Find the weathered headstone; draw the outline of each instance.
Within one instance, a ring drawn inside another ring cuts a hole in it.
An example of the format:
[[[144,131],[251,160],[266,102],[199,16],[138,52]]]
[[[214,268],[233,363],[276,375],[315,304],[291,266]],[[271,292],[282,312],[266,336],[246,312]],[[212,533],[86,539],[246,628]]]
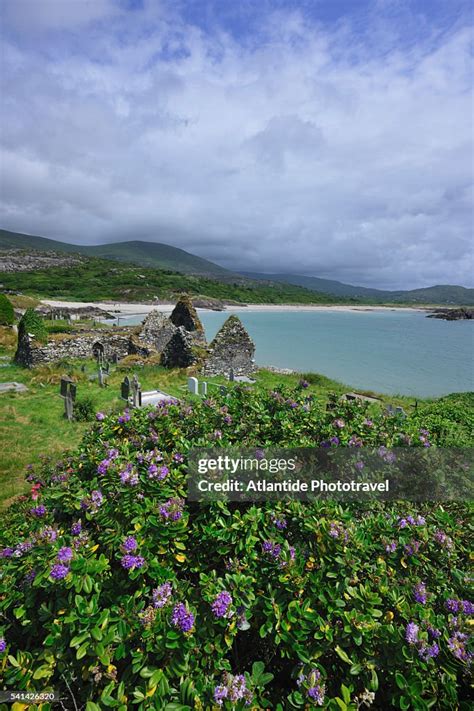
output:
[[[126,376],[121,384],[121,398],[127,402],[129,401],[130,393],[130,380],[128,376]]]
[[[74,400],[72,396],[71,391],[69,391],[64,399],[65,407],[65,411],[64,415],[68,421],[72,421],[74,417]]]
[[[62,377],[60,383],[60,396],[64,398],[66,397],[69,389],[70,384],[73,382],[71,378],[66,377]]]
[[[189,377],[188,380],[188,391],[192,394],[198,394],[198,390],[199,384],[198,379],[194,377]]]
[[[201,384],[201,395],[206,396],[207,394],[208,388],[208,384],[206,381],[202,381]]]
[[[134,374],[131,385],[132,391],[132,407],[136,408],[141,406],[141,387],[138,378],[136,374]]]

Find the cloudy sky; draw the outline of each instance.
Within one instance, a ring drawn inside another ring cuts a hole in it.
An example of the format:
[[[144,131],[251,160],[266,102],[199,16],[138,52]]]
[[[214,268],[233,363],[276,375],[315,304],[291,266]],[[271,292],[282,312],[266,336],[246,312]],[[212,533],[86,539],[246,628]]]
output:
[[[437,283],[472,285],[473,190],[472,18],[470,0],[127,0],[0,0],[2,27],[0,117],[1,227],[82,244],[138,239],[170,243],[235,270],[303,273],[384,288],[412,288]]]

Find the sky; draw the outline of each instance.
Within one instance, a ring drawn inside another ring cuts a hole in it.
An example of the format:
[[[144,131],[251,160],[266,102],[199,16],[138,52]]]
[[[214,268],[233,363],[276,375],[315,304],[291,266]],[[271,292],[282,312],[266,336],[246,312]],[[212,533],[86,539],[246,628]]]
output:
[[[472,3],[464,0],[103,0],[0,0],[0,227],[79,244],[134,240],[158,241],[180,247],[233,270],[314,275],[372,287],[396,289],[447,283],[473,286],[473,186]]]

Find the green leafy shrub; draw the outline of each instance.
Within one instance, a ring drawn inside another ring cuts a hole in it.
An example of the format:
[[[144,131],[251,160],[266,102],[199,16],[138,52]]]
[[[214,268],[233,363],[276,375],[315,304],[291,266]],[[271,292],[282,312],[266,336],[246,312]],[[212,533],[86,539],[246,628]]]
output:
[[[469,624],[473,604],[463,600],[469,560],[468,506],[373,502],[354,504],[292,501],[262,504],[185,502],[188,453],[192,447],[241,444],[246,446],[348,444],[356,437],[369,445],[388,446],[401,443],[444,445],[441,437],[420,431],[419,421],[378,414],[369,420],[364,404],[336,402],[334,411],[326,412],[301,386],[293,391],[280,388],[272,392],[238,386],[227,396],[189,403],[175,401],[107,417],[101,413],[76,454],[65,461],[45,464],[29,474],[34,500],[22,500],[7,512],[0,525],[4,542],[2,584],[7,593],[0,598],[0,637],[4,638],[2,665],[4,688],[32,691],[58,687],[68,707],[164,710],[270,708],[278,710],[322,707],[328,709],[468,709]]]
[[[14,309],[12,304],[5,294],[0,293],[0,325],[7,326],[13,324],[15,320]]]
[[[84,397],[75,401],[74,410],[74,418],[79,421],[90,421],[94,420],[95,412],[95,404],[93,399],[89,397]]]
[[[33,335],[34,339],[40,342],[47,342],[47,330],[43,320],[33,308],[28,308],[20,320],[18,328],[19,328],[19,339],[26,333]]]

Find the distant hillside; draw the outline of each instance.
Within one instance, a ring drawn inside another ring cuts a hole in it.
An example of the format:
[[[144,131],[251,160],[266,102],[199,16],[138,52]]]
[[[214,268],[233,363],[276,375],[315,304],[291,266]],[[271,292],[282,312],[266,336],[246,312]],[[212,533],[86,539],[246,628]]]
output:
[[[52,251],[83,254],[92,257],[99,257],[141,266],[165,269],[187,274],[212,277],[222,279],[243,280],[243,278],[209,261],[191,254],[182,249],[160,243],[137,241],[132,241],[93,246],[85,246],[62,242],[38,236],[22,234],[0,229],[0,249],[23,249],[31,251]]]
[[[249,272],[241,272],[244,276],[269,282],[279,282],[301,286],[307,289],[342,297],[347,297],[371,301],[377,303],[398,303],[460,305],[474,305],[474,290],[459,286],[451,285],[441,285],[405,291],[401,290],[395,291],[383,290],[351,285],[332,280],[309,276],[285,274],[268,274]]]

